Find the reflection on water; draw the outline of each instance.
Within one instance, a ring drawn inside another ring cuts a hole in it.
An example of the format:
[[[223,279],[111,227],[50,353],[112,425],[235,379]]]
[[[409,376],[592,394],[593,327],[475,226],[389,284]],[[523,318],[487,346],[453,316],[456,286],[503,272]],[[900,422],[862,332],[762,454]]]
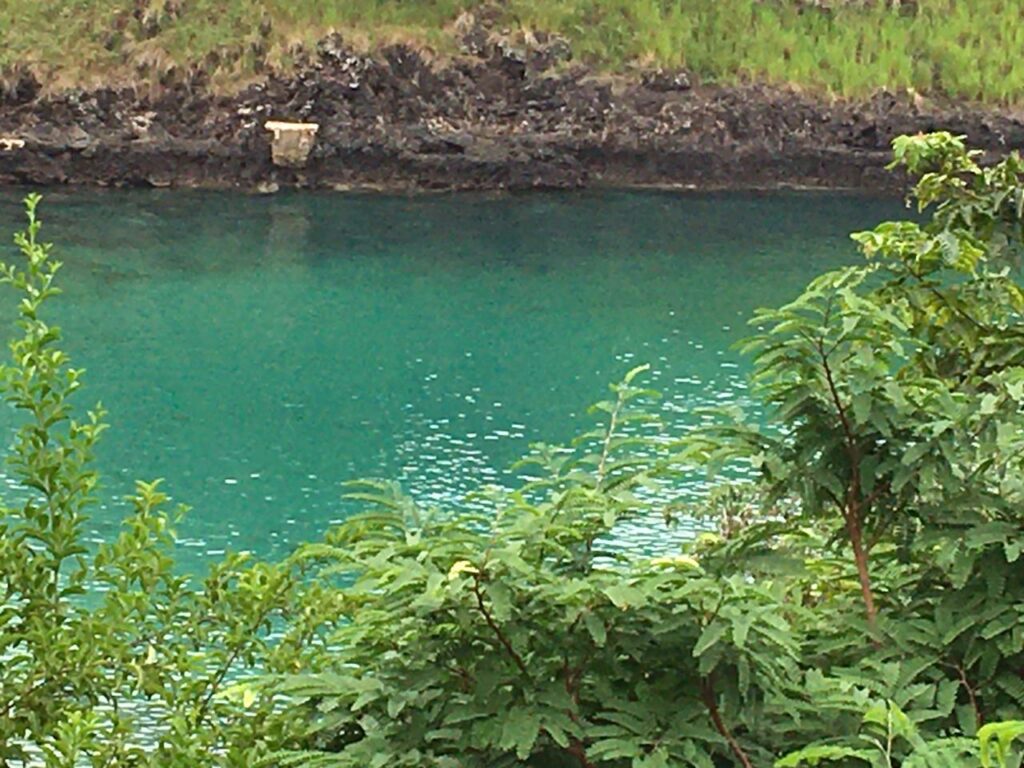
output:
[[[507,468],[534,441],[561,442],[592,423],[584,406],[607,395],[607,384],[638,363],[651,363],[650,384],[664,393],[663,414],[672,432],[692,427],[698,406],[746,400],[745,369],[731,348],[754,307],[784,301],[820,270],[857,258],[846,232],[901,213],[895,201],[836,195],[699,195],[632,193],[404,197],[283,194],[271,198],[188,192],[78,193],[50,195],[42,205],[47,237],[58,242],[66,291],[56,310],[76,362],[88,369],[85,405],[102,399],[113,424],[100,450],[106,503],[93,520],[95,539],[111,537],[134,478],[164,477],[170,494],[194,508],[180,529],[190,569],[231,547],[278,555],[350,512],[341,500],[341,481],[367,475],[395,478],[424,503],[453,506],[481,484],[509,481]],[[0,194],[0,228],[11,230],[19,221],[18,194]],[[636,524],[621,534],[624,542],[644,548],[659,540],[661,532]]]

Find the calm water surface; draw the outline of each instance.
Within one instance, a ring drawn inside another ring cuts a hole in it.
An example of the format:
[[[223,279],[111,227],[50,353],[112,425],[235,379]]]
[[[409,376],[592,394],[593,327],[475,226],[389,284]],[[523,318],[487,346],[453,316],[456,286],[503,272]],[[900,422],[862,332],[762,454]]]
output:
[[[694,423],[693,408],[712,403],[745,400],[745,365],[731,349],[754,308],[786,301],[819,271],[858,259],[846,233],[901,214],[899,202],[840,194],[704,195],[657,193],[534,194],[526,196],[397,197],[284,194],[270,197],[178,192],[50,193],[42,206],[46,239],[57,241],[65,293],[55,310],[76,363],[89,371],[82,406],[102,400],[113,424],[100,449],[105,501],[93,519],[95,539],[112,537],[134,478],[164,477],[170,494],[194,508],[180,529],[190,569],[230,548],[275,556],[320,533],[350,511],[341,501],[342,481],[363,476],[392,476],[423,501],[454,505],[479,484],[508,480],[507,468],[533,441],[562,442],[590,423],[584,408],[634,364],[652,364],[651,384],[664,393],[666,416],[677,432]],[[9,232],[20,223],[19,193],[0,191],[0,227]]]

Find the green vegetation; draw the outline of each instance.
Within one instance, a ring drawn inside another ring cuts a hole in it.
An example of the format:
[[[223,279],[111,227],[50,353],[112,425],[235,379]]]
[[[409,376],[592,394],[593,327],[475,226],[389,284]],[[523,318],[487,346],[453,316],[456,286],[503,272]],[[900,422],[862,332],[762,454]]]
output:
[[[539,446],[530,460],[536,480],[515,492],[491,494],[494,513],[477,518],[423,510],[379,485],[358,491],[374,510],[345,524],[305,555],[352,579],[339,632],[336,672],[287,678],[281,690],[319,703],[322,729],[342,751],[298,758],[299,764],[322,766],[633,766],[870,766],[936,768],[979,765],[978,741],[1024,733],[1024,584],[1022,574],[1024,466],[1024,294],[1005,267],[1022,243],[1024,163],[1018,156],[982,171],[959,139],[938,134],[897,141],[896,160],[920,177],[916,198],[935,212],[931,223],[892,222],[856,236],[868,261],[818,278],[791,304],[756,316],[755,383],[772,416],[767,429],[733,419],[677,441],[667,440],[644,404],[653,395],[635,385],[642,368],[632,371],[595,410],[605,423],[567,450]],[[718,526],[682,555],[641,559],[608,550],[611,531],[623,518],[669,519],[695,513]],[[672,480],[698,466],[720,467],[743,461],[759,470],[752,482],[727,481],[697,507],[675,503]]]
[[[59,291],[52,282],[61,265],[37,239],[40,224],[35,215],[39,197],[28,198],[28,230],[16,237],[25,266],[0,266],[0,279],[18,291],[21,336],[11,341],[11,362],[0,370],[5,402],[25,415],[8,456],[9,466],[24,490],[0,509],[0,766],[43,765],[48,767],[161,765],[210,766],[213,751],[222,752],[221,764],[244,766],[269,743],[276,747],[301,744],[290,736],[303,730],[300,713],[276,713],[270,700],[230,689],[231,677],[257,669],[266,674],[314,667],[322,645],[319,634],[336,616],[332,599],[295,569],[248,562],[244,553],[229,556],[196,585],[173,572],[171,513],[157,483],[139,483],[131,500],[135,510],[117,539],[90,551],[85,544],[84,528],[97,478],[91,467],[94,445],[104,427],[100,407],[79,421],[72,415],[68,398],[80,387],[80,374],[57,346],[61,332],[41,317],[42,305]],[[137,740],[139,707],[148,708],[167,728],[155,750]]]
[[[895,8],[886,2],[846,2],[828,10],[789,0],[511,0],[499,5],[501,30],[541,30],[560,33],[572,40],[577,56],[606,70],[621,71],[636,66],[688,67],[704,78],[732,84],[748,80],[791,85],[842,96],[863,97],[879,89],[915,89],[922,93],[996,104],[1019,104],[1024,98],[1024,66],[1018,53],[1024,46],[1024,0],[921,0]],[[0,5],[0,73],[26,66],[52,85],[154,82],[198,65],[214,73],[214,82],[225,88],[236,87],[269,68],[289,68],[300,44],[308,48],[333,29],[363,47],[401,40],[448,55],[457,49],[452,24],[460,12],[480,4],[469,0],[61,0],[8,0]]]
[[[349,41],[363,48],[396,40],[450,51],[454,43],[445,29],[469,3],[465,0],[441,0],[437,2],[400,2],[396,0],[348,0],[328,3],[323,0],[138,0],[40,0],[8,0],[0,6],[0,71],[13,71],[20,66],[39,73],[44,83],[105,85],[155,83],[200,67],[212,73],[215,84],[228,88],[239,86],[267,69],[290,68],[301,49],[310,50],[332,30],[343,30]]]
[[[480,514],[420,508],[387,482],[360,482],[350,493],[369,507],[278,567],[231,557],[196,587],[173,573],[169,522],[156,486],[140,484],[123,537],[93,553],[82,544],[82,525],[96,477],[89,467],[101,415],[75,422],[68,401],[82,380],[58,349],[59,333],[41,318],[58,264],[37,240],[36,198],[29,199],[29,229],[18,241],[27,266],[2,272],[20,296],[21,332],[1,379],[6,399],[26,415],[10,456],[25,497],[3,507],[0,534],[0,765],[15,765],[25,741],[44,754],[47,766],[298,766],[344,768],[754,768],[832,765],[838,768],[1020,768],[1024,712],[1024,295],[1013,270],[1024,244],[1024,160],[1016,155],[983,169],[959,138],[936,133],[896,141],[895,160],[917,178],[916,198],[930,222],[890,222],[855,236],[867,260],[817,278],[793,303],[757,315],[757,335],[747,343],[768,424],[749,424],[730,411],[715,426],[681,437],[664,434],[637,367],[593,411],[601,424],[566,448],[538,445],[524,462],[532,478],[515,490],[480,489]],[[666,526],[681,516],[698,516],[708,531],[682,553],[631,558],[609,546],[615,526],[626,518]],[[696,471],[709,471],[719,484],[697,504],[678,500],[678,480]],[[132,716],[144,702],[157,702],[155,746],[129,747],[140,726]],[[739,464],[755,470],[749,481],[721,471]]]

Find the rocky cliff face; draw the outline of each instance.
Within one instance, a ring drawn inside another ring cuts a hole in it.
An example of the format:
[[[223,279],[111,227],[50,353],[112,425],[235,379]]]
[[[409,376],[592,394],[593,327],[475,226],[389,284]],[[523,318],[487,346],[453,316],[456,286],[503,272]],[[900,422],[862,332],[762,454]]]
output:
[[[895,183],[883,170],[891,139],[898,134],[941,129],[967,134],[972,143],[999,153],[1024,146],[1024,122],[1015,114],[928,103],[909,95],[882,94],[865,103],[834,102],[789,91],[756,87],[727,88],[695,84],[689,73],[659,71],[618,78],[602,77],[571,61],[571,53],[562,39],[531,35],[515,40],[499,39],[476,19],[460,19],[464,56],[436,65],[404,45],[386,48],[371,56],[354,53],[337,37],[325,39],[292,75],[274,75],[232,97],[218,96],[205,87],[202,74],[150,96],[131,89],[103,89],[42,97],[30,78],[0,97],[0,137],[13,143],[0,145],[0,183],[242,187],[265,190],[287,185],[327,188],[363,187],[433,189],[672,185],[704,188],[802,186],[877,188]],[[272,162],[267,120],[318,122],[320,129],[305,168],[276,168]]]

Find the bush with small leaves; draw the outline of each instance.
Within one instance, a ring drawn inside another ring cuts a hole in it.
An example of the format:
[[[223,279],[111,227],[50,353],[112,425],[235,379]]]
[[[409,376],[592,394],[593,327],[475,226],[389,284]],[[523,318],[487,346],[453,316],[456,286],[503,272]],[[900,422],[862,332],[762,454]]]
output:
[[[197,584],[174,570],[172,524],[176,516],[158,482],[137,484],[130,501],[133,509],[115,540],[90,550],[83,536],[98,477],[92,467],[94,446],[105,426],[100,406],[77,420],[69,398],[81,387],[82,375],[59,348],[60,330],[45,320],[45,303],[59,292],[53,281],[61,265],[38,239],[37,196],[27,198],[28,228],[16,237],[23,263],[0,266],[0,279],[17,291],[20,335],[12,341],[10,362],[0,368],[0,388],[7,403],[21,416],[8,463],[22,489],[0,505],[0,765],[88,766],[249,766],[261,754],[288,746],[300,746],[304,723],[299,713],[284,712],[245,674],[317,669],[323,627],[331,622],[334,594],[304,580],[301,569],[255,562],[245,554],[230,555]]]
[[[1024,685],[1024,294],[1017,280],[1024,229],[1024,163],[1016,154],[987,167],[956,136],[933,134],[897,140],[894,160],[916,178],[915,196],[927,221],[891,222],[854,236],[867,260],[815,279],[795,301],[755,316],[756,335],[746,343],[764,410],[757,424],[732,414],[680,438],[665,434],[637,367],[593,410],[601,424],[566,448],[538,445],[521,466],[528,478],[516,489],[481,488],[473,512],[422,508],[386,481],[358,483],[349,495],[369,508],[277,566],[232,554],[196,585],[173,570],[173,516],[157,483],[139,483],[120,537],[95,549],[82,542],[96,480],[91,454],[104,426],[101,408],[77,420],[68,400],[82,384],[42,314],[59,265],[39,241],[35,196],[28,200],[29,227],[18,239],[25,267],[3,267],[0,277],[19,292],[20,334],[0,378],[6,401],[22,415],[9,460],[23,491],[0,508],[0,765],[92,766],[298,766],[348,768],[752,768],[832,765],[838,768],[1020,768]],[[680,550],[644,556],[614,545],[622,523],[669,527],[686,518],[705,530]],[[701,471],[716,479],[695,503],[691,480]],[[156,723],[140,730],[140,712]]]
[[[928,222],[892,222],[855,236],[867,261],[819,277],[791,304],[756,315],[757,335],[745,344],[766,416],[754,425],[732,417],[673,441],[660,433],[635,369],[597,409],[605,425],[563,450],[538,445],[531,458],[537,477],[516,490],[481,493],[481,514],[423,510],[384,483],[356,494],[373,508],[302,552],[300,560],[342,579],[342,617],[331,671],[279,678],[278,691],[314,707],[323,749],[275,755],[282,764],[347,768],[378,766],[489,768],[520,765],[583,768],[866,766],[917,768],[1020,766],[1012,745],[1024,704],[1024,303],[1014,268],[1024,225],[1024,164],[1016,155],[984,168],[957,136],[934,134],[897,140],[894,161],[918,179],[914,192]],[[708,531],[675,555],[639,558],[610,545],[622,520],[677,521],[682,514],[705,520]],[[682,503],[681,480],[738,465],[754,470],[751,480],[729,472],[701,503]]]

